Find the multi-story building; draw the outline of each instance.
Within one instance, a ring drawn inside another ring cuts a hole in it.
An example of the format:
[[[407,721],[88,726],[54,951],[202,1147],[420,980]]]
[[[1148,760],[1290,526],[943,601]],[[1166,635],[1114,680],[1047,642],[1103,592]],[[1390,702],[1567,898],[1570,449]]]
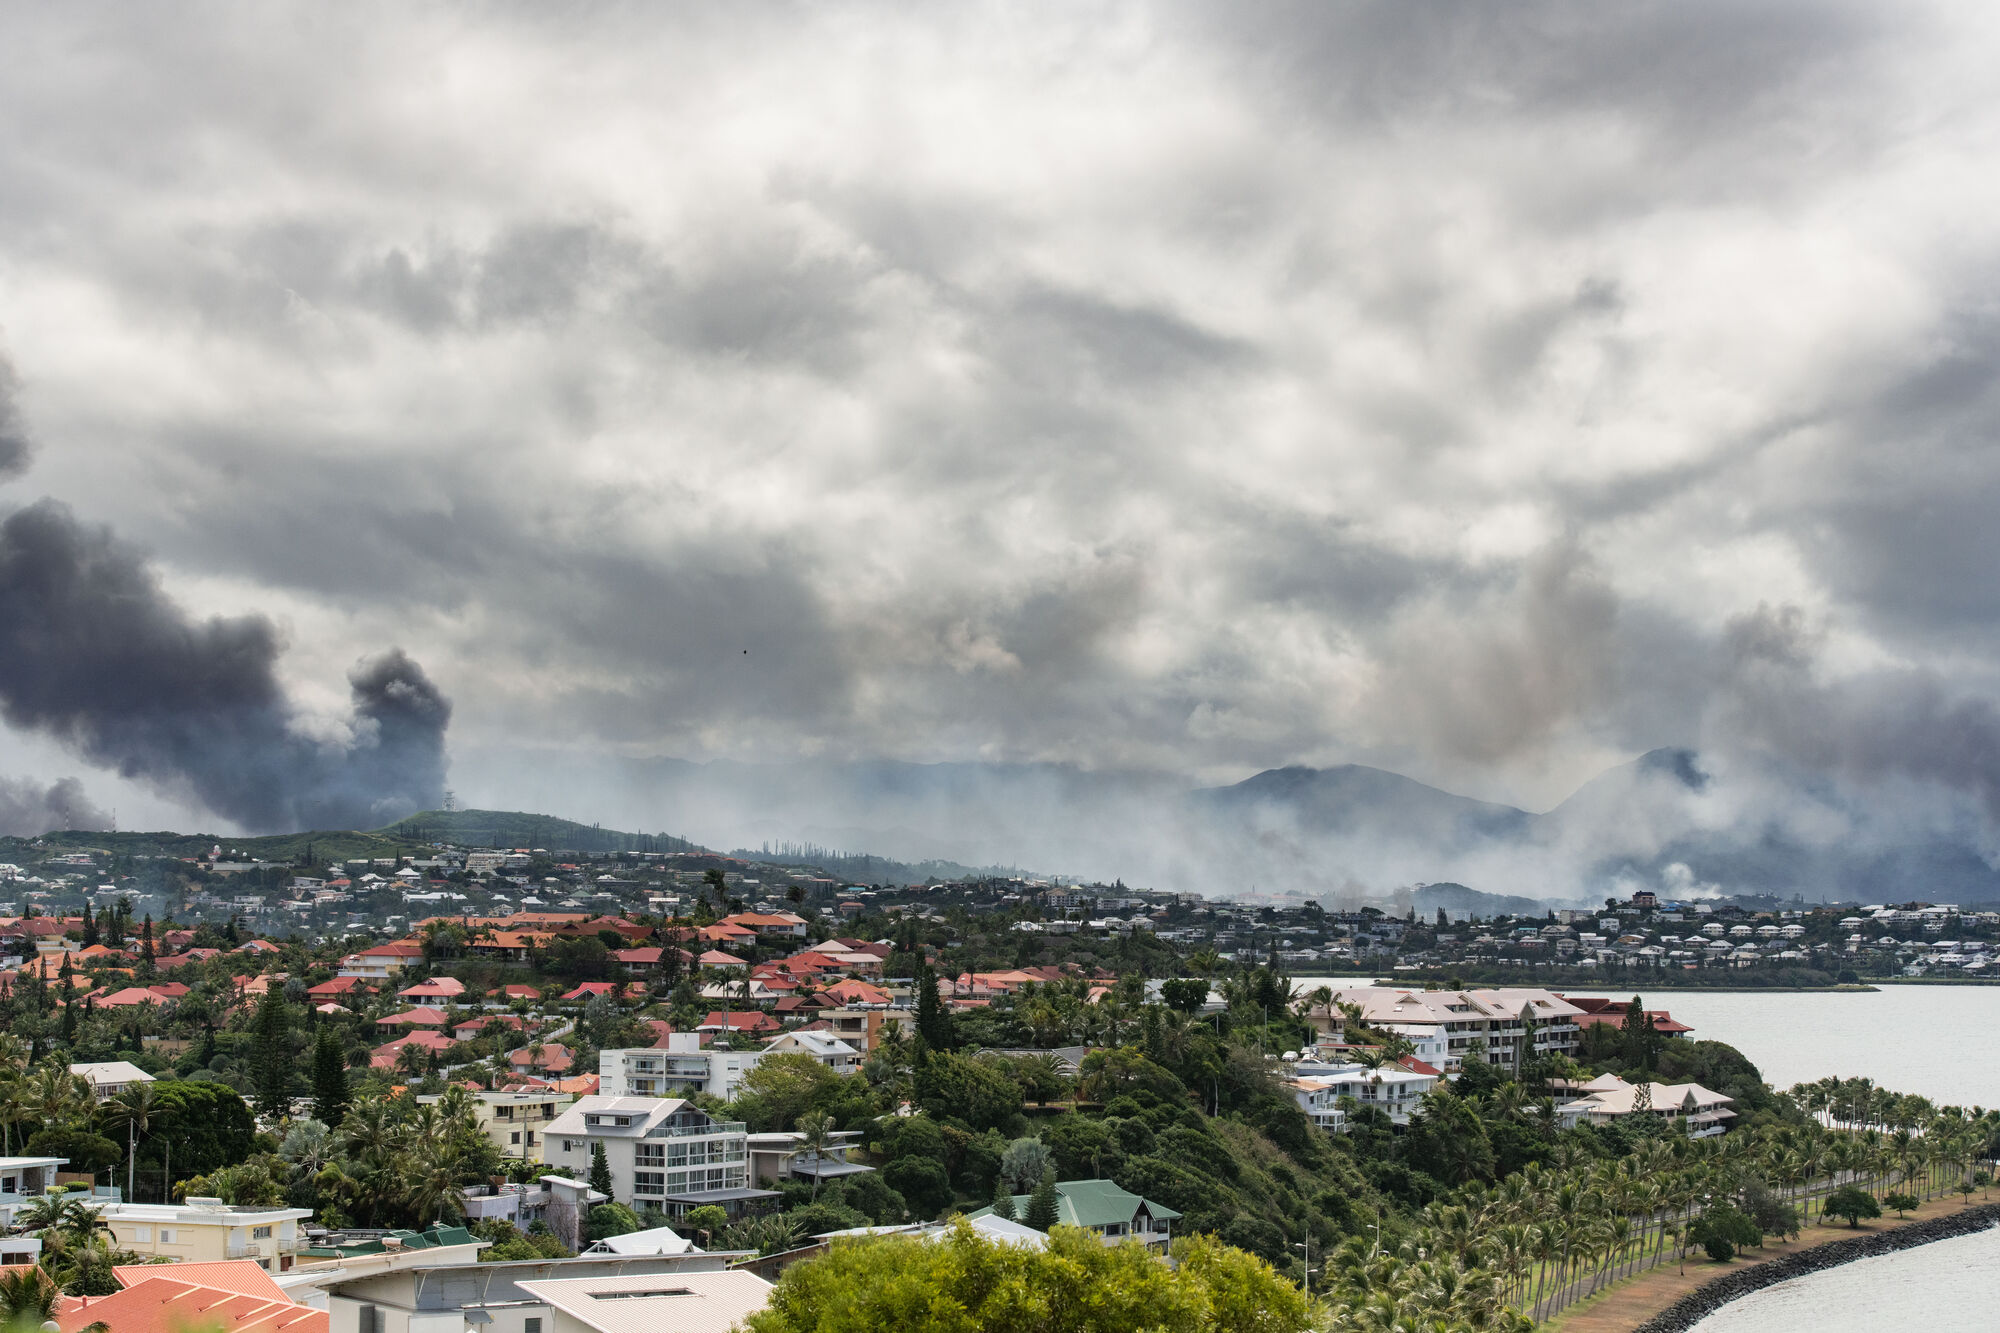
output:
[[[697,1033],[669,1033],[666,1047],[612,1049],[599,1052],[600,1091],[604,1096],[664,1097],[704,1092],[727,1101],[733,1099],[744,1077],[763,1058],[763,1052],[704,1050]]]
[[[1325,1030],[1337,1030],[1343,1022],[1342,1005],[1360,1006],[1362,1020],[1371,1027],[1409,1037],[1417,1045],[1419,1058],[1453,1075],[1462,1068],[1467,1056],[1478,1051],[1486,1061],[1517,1072],[1524,1058],[1552,1054],[1574,1055],[1579,1043],[1578,1008],[1547,989],[1523,988],[1421,991],[1382,987],[1354,987],[1333,992],[1332,1007],[1314,1012],[1313,1021]]]
[[[155,1076],[127,1061],[106,1062],[75,1064],[69,1066],[71,1074],[84,1079],[90,1086],[97,1102],[106,1102],[134,1083],[155,1081]]]
[[[112,1233],[116,1247],[147,1256],[186,1262],[209,1262],[249,1258],[271,1272],[288,1271],[308,1246],[297,1223],[312,1216],[312,1209],[226,1205],[218,1199],[196,1197],[180,1205],[109,1203],[100,1212]]]
[[[547,1128],[574,1099],[570,1094],[542,1089],[521,1091],[482,1091],[473,1093],[475,1114],[481,1127],[509,1161],[544,1163],[543,1142]],[[418,1097],[421,1104],[434,1104],[442,1100],[436,1094]]]
[[[846,1041],[829,1033],[796,1031],[783,1034],[769,1043],[762,1054],[766,1056],[781,1054],[806,1054],[840,1074],[852,1074],[860,1067],[861,1053]]]
[[[1295,1066],[1289,1086],[1300,1108],[1320,1127],[1340,1132],[1347,1128],[1347,1113],[1341,1102],[1350,1097],[1356,1105],[1382,1110],[1394,1124],[1407,1124],[1423,1095],[1434,1089],[1443,1077],[1435,1068],[1414,1059],[1401,1064],[1386,1064],[1376,1068],[1350,1063],[1326,1064],[1303,1062]]]
[[[588,1177],[595,1148],[602,1144],[612,1180],[612,1198],[631,1207],[658,1207],[675,1217],[704,1204],[718,1204],[734,1214],[753,1201],[774,1197],[774,1192],[750,1187],[747,1133],[743,1122],[717,1122],[683,1099],[599,1094],[580,1098],[547,1127],[544,1152],[549,1165],[569,1168],[578,1180]]]

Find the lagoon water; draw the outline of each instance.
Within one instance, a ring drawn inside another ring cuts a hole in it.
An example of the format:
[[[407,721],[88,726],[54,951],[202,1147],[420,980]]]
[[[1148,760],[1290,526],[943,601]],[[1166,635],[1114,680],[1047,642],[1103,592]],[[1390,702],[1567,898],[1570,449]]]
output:
[[[2000,986],[1888,985],[1871,992],[1732,992],[1639,989],[1648,1008],[1664,1008],[1695,1029],[1693,1037],[1724,1041],[1744,1052],[1772,1085],[1781,1089],[1829,1075],[1872,1078],[1878,1086],[1923,1095],[1942,1105],[2000,1107],[2000,1062],[1988,1058],[1989,1034],[2000,1030]],[[1631,989],[1577,986],[1576,993],[1630,998]],[[1297,985],[1356,985],[1357,978],[1300,978]]]
[[[2000,1324],[1992,1298],[2000,1288],[2000,1229],[1992,1229],[1846,1265],[1775,1285],[1728,1304],[1695,1326],[1691,1333],[1790,1333],[1793,1329],[1821,1333],[1875,1333],[1904,1328],[1920,1328],[1926,1333],[1988,1333]]]

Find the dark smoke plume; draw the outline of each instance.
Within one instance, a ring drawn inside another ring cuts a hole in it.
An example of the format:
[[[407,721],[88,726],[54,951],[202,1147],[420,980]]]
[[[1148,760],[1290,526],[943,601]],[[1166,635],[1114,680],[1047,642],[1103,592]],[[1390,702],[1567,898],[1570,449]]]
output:
[[[451,708],[417,665],[397,649],[350,673],[354,705],[348,738],[334,743],[302,735],[273,669],[279,650],[274,626],[260,615],[195,622],[165,595],[140,554],[103,528],[80,525],[65,506],[46,499],[0,521],[0,712],[11,725],[55,735],[90,760],[194,801],[252,831],[373,827],[441,802],[445,770],[444,735]]]
[[[11,363],[0,354],[0,480],[11,479],[26,470],[30,454],[30,449],[25,427],[14,401],[17,379]]]
[[[76,777],[67,777],[45,787],[30,780],[0,778],[0,835],[30,837],[53,831],[70,829],[99,830],[108,826],[110,816],[90,802]]]

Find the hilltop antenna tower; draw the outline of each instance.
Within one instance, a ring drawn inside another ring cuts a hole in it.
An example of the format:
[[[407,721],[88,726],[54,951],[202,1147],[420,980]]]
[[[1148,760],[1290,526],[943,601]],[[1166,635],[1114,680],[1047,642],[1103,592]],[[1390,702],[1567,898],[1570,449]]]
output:
[[[443,794],[442,809],[447,813],[459,811],[460,806],[454,790],[447,788]]]

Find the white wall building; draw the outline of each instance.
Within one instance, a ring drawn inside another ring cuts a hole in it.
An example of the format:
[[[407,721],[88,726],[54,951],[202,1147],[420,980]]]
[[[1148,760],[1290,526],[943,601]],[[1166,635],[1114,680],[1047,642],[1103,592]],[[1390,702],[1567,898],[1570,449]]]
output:
[[[790,1032],[779,1036],[766,1045],[763,1055],[796,1053],[808,1055],[840,1074],[853,1074],[861,1065],[861,1053],[846,1041],[829,1033],[815,1032]]]
[[[1340,1132],[1347,1127],[1347,1117],[1340,1105],[1342,1098],[1352,1098],[1357,1105],[1381,1110],[1397,1125],[1407,1124],[1420,1099],[1439,1084],[1442,1075],[1417,1071],[1395,1063],[1372,1068],[1356,1063],[1328,1064],[1304,1061],[1295,1066],[1289,1085],[1299,1106],[1319,1127]]]
[[[606,1096],[663,1097],[705,1092],[727,1101],[733,1099],[744,1077],[761,1059],[764,1052],[703,1050],[697,1033],[670,1033],[667,1047],[629,1048],[600,1051],[599,1061],[600,1093]]]
[[[685,1100],[600,1094],[582,1097],[547,1127],[544,1152],[549,1165],[568,1167],[579,1181],[588,1177],[595,1145],[603,1144],[615,1200],[636,1208],[652,1205],[676,1217],[703,1204],[716,1204],[736,1213],[747,1202],[775,1196],[772,1191],[752,1188],[749,1181],[748,1136],[743,1122],[716,1122]]]
[[[135,1083],[156,1081],[154,1076],[126,1061],[74,1064],[69,1065],[70,1073],[84,1079],[90,1086],[97,1102],[102,1103],[119,1094],[127,1087]]]
[[[1574,1054],[1581,1038],[1576,1018],[1582,1011],[1548,990],[1529,988],[1420,991],[1383,987],[1353,987],[1334,992],[1334,1005],[1329,1011],[1313,1013],[1315,1024],[1337,1032],[1342,1022],[1340,1004],[1359,1005],[1364,1021],[1373,1027],[1407,1036],[1419,1045],[1419,1059],[1455,1075],[1471,1050],[1483,1048],[1487,1062],[1518,1072],[1523,1055]],[[1524,1052],[1525,1035],[1531,1022],[1534,1032],[1532,1053]]]

